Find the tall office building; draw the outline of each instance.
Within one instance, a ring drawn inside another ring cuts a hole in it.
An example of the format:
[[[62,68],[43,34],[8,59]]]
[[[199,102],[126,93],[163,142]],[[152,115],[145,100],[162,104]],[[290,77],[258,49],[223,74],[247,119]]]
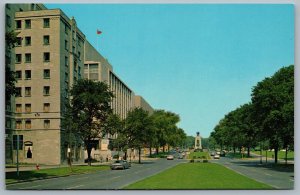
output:
[[[83,77],[83,70],[84,60],[83,55],[84,49],[85,35],[77,28],[75,19],[69,19],[60,9],[48,10],[43,5],[41,10],[31,9],[19,11],[18,7],[24,7],[24,5],[16,4],[9,4],[10,10],[16,10],[6,15],[14,15],[14,20],[11,24],[17,35],[17,45],[11,53],[11,66],[14,71],[17,80],[15,97],[11,102],[14,114],[14,128],[12,128],[11,134],[20,135],[22,148],[21,152],[19,152],[19,161],[26,163],[55,164],[60,164],[67,160],[67,148],[71,147],[74,161],[79,161],[83,159],[82,143],[70,143],[65,132],[61,127],[62,116],[65,108],[65,104],[68,99],[68,91],[75,81]],[[12,149],[12,161],[16,161],[16,151]],[[38,7],[31,4],[26,6]]]
[[[69,18],[59,9],[47,9],[43,4],[6,4],[6,32],[14,30],[17,34],[17,42],[16,47],[10,50],[6,49],[5,55],[6,61],[14,72],[17,80],[16,87],[16,95],[7,103],[6,112],[6,163],[11,163],[16,161],[16,152],[14,135],[19,135],[21,140],[19,154],[19,161],[25,163],[54,164],[61,164],[66,163],[70,154],[74,163],[79,162],[83,162],[85,155],[83,142],[65,131],[61,126],[62,119],[65,109],[65,103],[69,101],[68,92],[76,80],[85,78],[97,81],[103,81],[107,83],[115,95],[111,104],[114,113],[118,114],[122,119],[126,118],[127,112],[134,107],[136,102],[134,92],[113,72],[113,68],[105,58],[86,40],[85,36],[78,28],[74,18]],[[102,139],[95,140],[97,147],[92,157],[98,159],[102,156],[110,154],[108,149],[109,139],[115,138],[111,135],[107,135]],[[149,108],[149,104],[142,103],[141,105],[148,105],[147,109]]]

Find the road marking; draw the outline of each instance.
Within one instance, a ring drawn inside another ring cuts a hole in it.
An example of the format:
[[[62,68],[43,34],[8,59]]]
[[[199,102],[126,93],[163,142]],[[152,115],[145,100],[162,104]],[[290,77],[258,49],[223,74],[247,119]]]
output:
[[[82,179],[86,179],[90,177],[82,177],[80,178],[74,178],[77,180]]]
[[[122,176],[118,176],[116,177],[111,178],[114,179],[121,177]]]
[[[265,173],[264,172],[265,175],[272,176],[271,174]]]
[[[21,189],[33,189],[31,188],[42,186],[40,185],[35,185],[37,186],[33,186],[22,188],[18,188]]]
[[[78,185],[76,186],[75,186],[67,188],[65,189],[72,189],[77,188],[85,185]]]

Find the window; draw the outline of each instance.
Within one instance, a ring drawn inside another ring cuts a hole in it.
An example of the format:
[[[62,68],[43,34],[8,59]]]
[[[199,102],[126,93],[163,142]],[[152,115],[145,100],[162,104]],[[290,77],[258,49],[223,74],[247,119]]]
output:
[[[26,113],[30,113],[31,111],[31,104],[25,104],[25,111]]]
[[[13,135],[13,150],[23,150],[23,135]],[[19,141],[18,139],[19,137]]]
[[[31,120],[27,119],[25,122],[25,128],[27,129],[31,129]]]
[[[78,57],[80,61],[81,59],[81,52],[78,51]]]
[[[25,63],[30,63],[31,61],[31,54],[30,53],[26,53],[25,56]]]
[[[27,97],[31,96],[31,87],[25,87],[25,96],[29,96]]]
[[[50,120],[44,120],[44,127],[45,129],[49,129],[50,127]]]
[[[65,23],[65,34],[68,35],[69,29],[67,25]]]
[[[16,129],[22,129],[22,121],[20,120],[16,120]]]
[[[69,60],[67,56],[65,56],[65,66],[68,66],[69,64]]]
[[[16,111],[17,113],[21,113],[22,111],[22,104],[16,104]]]
[[[50,39],[49,35],[45,35],[43,38],[44,45],[49,45],[50,43]]]
[[[50,26],[50,22],[49,18],[44,18],[44,28],[49,28]]]
[[[21,97],[22,95],[22,88],[20,87],[16,87],[16,92],[15,97]]]
[[[31,44],[31,37],[25,37],[25,46],[30,46]]]
[[[75,46],[73,46],[72,49],[73,54],[75,54]]]
[[[35,4],[33,2],[31,5],[31,11],[34,11],[35,9]]]
[[[21,29],[22,27],[22,21],[20,20],[16,20],[16,29]]]
[[[31,70],[25,70],[25,79],[30,80],[31,78]]]
[[[21,63],[22,61],[22,54],[16,54],[15,63]]]
[[[16,44],[17,48],[18,47],[22,46],[22,37],[17,37]]]
[[[50,53],[49,52],[45,52],[44,55],[44,62],[49,62],[50,60]]]
[[[50,94],[50,86],[44,86],[43,91],[44,96],[49,96]]]
[[[25,27],[26,29],[30,29],[31,27],[31,20],[25,20]]]
[[[65,50],[69,51],[68,50],[68,42],[69,41],[65,40]]]
[[[50,110],[50,103],[44,103],[44,106],[43,111],[45,112],[49,112]]]
[[[44,77],[45,79],[49,79],[50,77],[50,70],[48,69],[44,69]]]
[[[15,74],[15,78],[18,80],[22,79],[22,71],[16,71]]]

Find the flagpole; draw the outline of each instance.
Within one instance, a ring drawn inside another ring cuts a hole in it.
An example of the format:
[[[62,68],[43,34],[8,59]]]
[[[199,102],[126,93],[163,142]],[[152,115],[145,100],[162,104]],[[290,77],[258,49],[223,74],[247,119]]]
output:
[[[98,38],[99,40],[98,36],[99,37],[97,33],[97,50],[99,53],[98,43]]]

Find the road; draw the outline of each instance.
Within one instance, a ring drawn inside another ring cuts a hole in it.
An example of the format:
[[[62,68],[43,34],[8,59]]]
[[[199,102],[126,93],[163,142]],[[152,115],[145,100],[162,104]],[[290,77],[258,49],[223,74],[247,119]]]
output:
[[[233,159],[225,157],[221,157],[220,160],[214,160],[215,163],[218,163],[223,165],[228,168],[233,170],[245,176],[267,184],[277,189],[293,189],[294,187],[294,171],[282,171],[273,169],[269,167],[263,166],[259,164],[259,158],[256,158],[249,160]]]
[[[177,159],[173,160],[160,159],[156,160],[143,162],[143,164],[133,164],[129,169],[123,170],[110,170],[100,171],[93,173],[88,174],[74,175],[66,177],[62,177],[49,179],[32,181],[33,182],[27,182],[8,185],[7,184],[6,189],[11,190],[32,190],[34,189],[39,190],[43,189],[60,190],[90,189],[121,189],[126,186],[137,181],[156,174],[162,171],[172,167],[180,163],[186,162],[186,160],[181,160]]]

